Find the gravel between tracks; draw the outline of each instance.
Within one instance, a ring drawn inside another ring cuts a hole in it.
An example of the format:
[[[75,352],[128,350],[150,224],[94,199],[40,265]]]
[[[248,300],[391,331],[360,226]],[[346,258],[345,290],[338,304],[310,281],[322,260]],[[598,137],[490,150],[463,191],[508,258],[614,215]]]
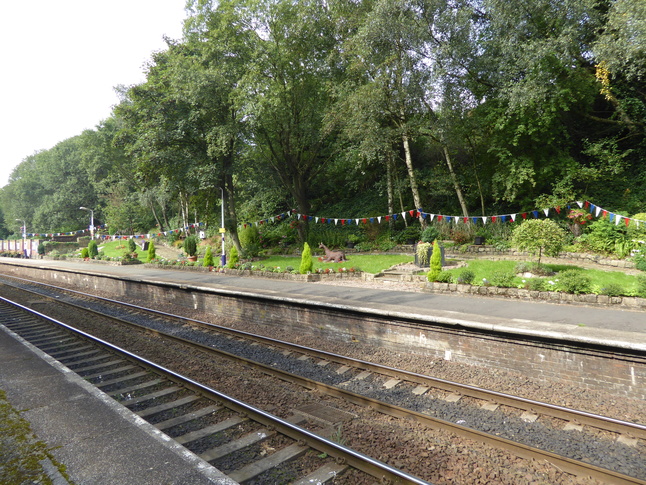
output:
[[[358,414],[358,418],[344,424],[342,429],[325,431],[351,446],[437,484],[459,483],[490,484],[578,484],[599,483],[591,479],[571,476],[546,463],[539,463],[521,459],[502,451],[443,432],[431,430],[416,424],[395,419],[369,411],[362,411],[353,406],[331,400],[330,405],[343,408]],[[294,335],[273,327],[262,327],[236,322],[215,321],[213,316],[176,307],[167,307],[162,310],[301,344],[434,376],[562,405],[636,422],[645,422],[646,403],[557,383],[539,382],[516,374],[443,361],[430,362],[426,357],[409,354],[397,354],[363,344],[325,341],[304,335]],[[118,337],[130,345],[145,348],[153,354],[163,358],[169,366],[181,362],[189,372],[216,383],[218,389],[277,412],[285,412],[310,401],[308,394],[272,382],[265,376],[254,371],[244,370],[244,384],[240,386],[240,374],[226,363],[206,362],[198,357],[175,351],[172,345],[165,346],[166,351],[160,355],[159,347],[151,343],[122,336]],[[391,284],[392,289],[414,291],[415,284]],[[373,285],[377,283],[352,282],[352,285]],[[144,306],[151,302],[132,302]],[[355,483],[351,477],[344,483]]]

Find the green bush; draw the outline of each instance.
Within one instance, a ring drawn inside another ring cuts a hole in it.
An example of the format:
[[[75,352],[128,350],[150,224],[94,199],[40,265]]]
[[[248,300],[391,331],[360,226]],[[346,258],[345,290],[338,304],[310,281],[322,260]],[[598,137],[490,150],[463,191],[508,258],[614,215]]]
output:
[[[133,253],[137,251],[137,246],[135,241],[134,238],[130,238],[128,241],[128,251],[131,253]]]
[[[307,274],[312,272],[313,268],[312,253],[309,244],[306,242],[304,245],[303,251],[301,257],[301,261],[299,271],[300,274]]]
[[[547,283],[545,279],[541,278],[529,278],[525,284],[526,289],[533,291],[537,291],[541,292],[548,291]]]
[[[611,283],[606,285],[600,290],[600,294],[605,295],[612,297],[617,297],[625,294],[625,290],[622,286],[618,284]]]
[[[507,288],[513,286],[513,281],[515,277],[515,273],[511,271],[496,271],[491,274],[488,280],[491,285],[499,287],[503,287]]]
[[[437,239],[433,243],[433,250],[430,261],[430,268],[427,274],[427,278],[429,282],[437,281],[442,271],[442,262],[441,249]]]
[[[156,257],[156,251],[155,246],[153,241],[150,241],[149,244],[147,254],[147,261],[149,262],[153,261]]]
[[[458,277],[457,282],[460,284],[472,284],[475,278],[475,273],[472,271],[467,269],[462,271],[461,271]]]
[[[448,272],[443,271],[441,272],[440,272],[436,280],[437,282],[446,283],[452,283],[453,279],[452,274]]]
[[[87,250],[88,248],[89,257],[93,259],[94,258],[98,255],[98,246],[95,240],[91,240],[88,244]]]
[[[590,251],[606,254],[614,254],[622,258],[627,256],[636,246],[623,223],[619,224],[610,221],[608,217],[603,217],[590,224],[588,231],[580,237],[580,243]]]
[[[641,274],[637,276],[637,294],[639,297],[646,298],[646,274]]]
[[[421,232],[420,240],[425,243],[432,243],[439,238],[440,234],[437,228],[433,225],[429,225]]]
[[[81,258],[86,259],[84,258],[89,258],[89,251],[87,247],[85,247],[81,249]]]
[[[227,263],[227,267],[231,269],[235,268],[236,266],[239,262],[239,255],[236,247],[232,246],[229,253],[229,258]]]
[[[403,230],[395,233],[395,241],[399,244],[404,244],[410,241],[419,241],[421,233],[420,232],[420,228],[416,225],[410,225]]]
[[[568,270],[558,273],[559,287],[562,291],[575,294],[588,293],[591,291],[591,279],[581,271],[577,270]]]

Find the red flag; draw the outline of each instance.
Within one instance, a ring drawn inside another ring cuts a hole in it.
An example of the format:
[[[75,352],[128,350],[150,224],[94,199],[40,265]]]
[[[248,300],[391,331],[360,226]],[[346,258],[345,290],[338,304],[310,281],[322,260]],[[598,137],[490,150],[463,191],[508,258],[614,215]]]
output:
[[[321,222],[324,224],[326,223],[327,219],[325,218],[321,218]]]
[[[341,219],[342,225],[345,225],[346,220],[345,219]]]
[[[492,216],[491,219],[492,223],[495,223],[497,219],[497,216]]]
[[[556,206],[558,207],[555,207],[555,210],[558,211],[556,212],[560,214],[560,206]]]
[[[603,210],[602,217],[606,217],[608,214],[609,213],[605,210]]]
[[[468,223],[468,217],[463,217],[463,219],[464,223]]]
[[[367,218],[363,218],[362,221],[365,225],[367,222]]]
[[[521,214],[523,219],[526,219],[527,218],[527,214],[526,212]]]
[[[626,227],[628,227],[630,222],[630,219],[628,218],[624,218],[625,223]]]
[[[442,215],[438,215],[437,218],[438,221],[441,221],[443,216]]]
[[[385,218],[386,221],[389,221],[390,217],[390,215],[386,215]]]
[[[589,202],[587,201],[584,202],[584,207],[588,208],[589,206]]]

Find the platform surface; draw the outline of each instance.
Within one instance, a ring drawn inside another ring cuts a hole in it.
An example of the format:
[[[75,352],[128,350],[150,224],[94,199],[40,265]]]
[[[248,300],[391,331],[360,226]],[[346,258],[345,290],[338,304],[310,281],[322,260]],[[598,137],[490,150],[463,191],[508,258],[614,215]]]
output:
[[[71,371],[12,333],[0,326],[0,389],[5,392],[8,402],[29,422],[36,439],[45,443],[56,461],[64,466],[71,482],[80,485],[132,484],[145,485],[214,485],[233,485],[237,484],[138,417]],[[68,483],[60,475],[54,483]]]

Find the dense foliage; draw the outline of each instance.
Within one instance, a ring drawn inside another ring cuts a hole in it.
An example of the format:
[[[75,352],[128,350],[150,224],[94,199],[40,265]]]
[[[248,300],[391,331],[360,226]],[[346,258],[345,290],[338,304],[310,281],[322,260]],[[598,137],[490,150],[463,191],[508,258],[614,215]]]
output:
[[[224,201],[225,225],[233,243],[240,250],[239,221],[257,221],[285,211],[336,217],[369,217],[417,208],[438,213],[482,215],[555,206],[582,199],[629,214],[643,212],[646,205],[646,122],[646,6],[644,0],[459,0],[342,0],[333,2],[318,0],[188,0],[184,38],[169,41],[167,50],[152,55],[143,84],[120,88],[122,100],[111,116],[92,129],[28,157],[14,170],[10,182],[0,193],[0,234],[20,233],[17,219],[26,220],[31,232],[70,232],[88,226],[86,206],[95,210],[95,225],[106,224],[110,234],[161,232],[201,220],[216,230],[220,225],[220,204]],[[311,225],[305,219],[291,227],[288,237],[310,242]],[[376,233],[367,236],[375,247],[386,247],[392,241]],[[249,234],[250,248],[261,249],[260,235]],[[600,245],[595,231],[587,241],[592,248]],[[454,239],[468,240],[473,234],[455,232]]]

